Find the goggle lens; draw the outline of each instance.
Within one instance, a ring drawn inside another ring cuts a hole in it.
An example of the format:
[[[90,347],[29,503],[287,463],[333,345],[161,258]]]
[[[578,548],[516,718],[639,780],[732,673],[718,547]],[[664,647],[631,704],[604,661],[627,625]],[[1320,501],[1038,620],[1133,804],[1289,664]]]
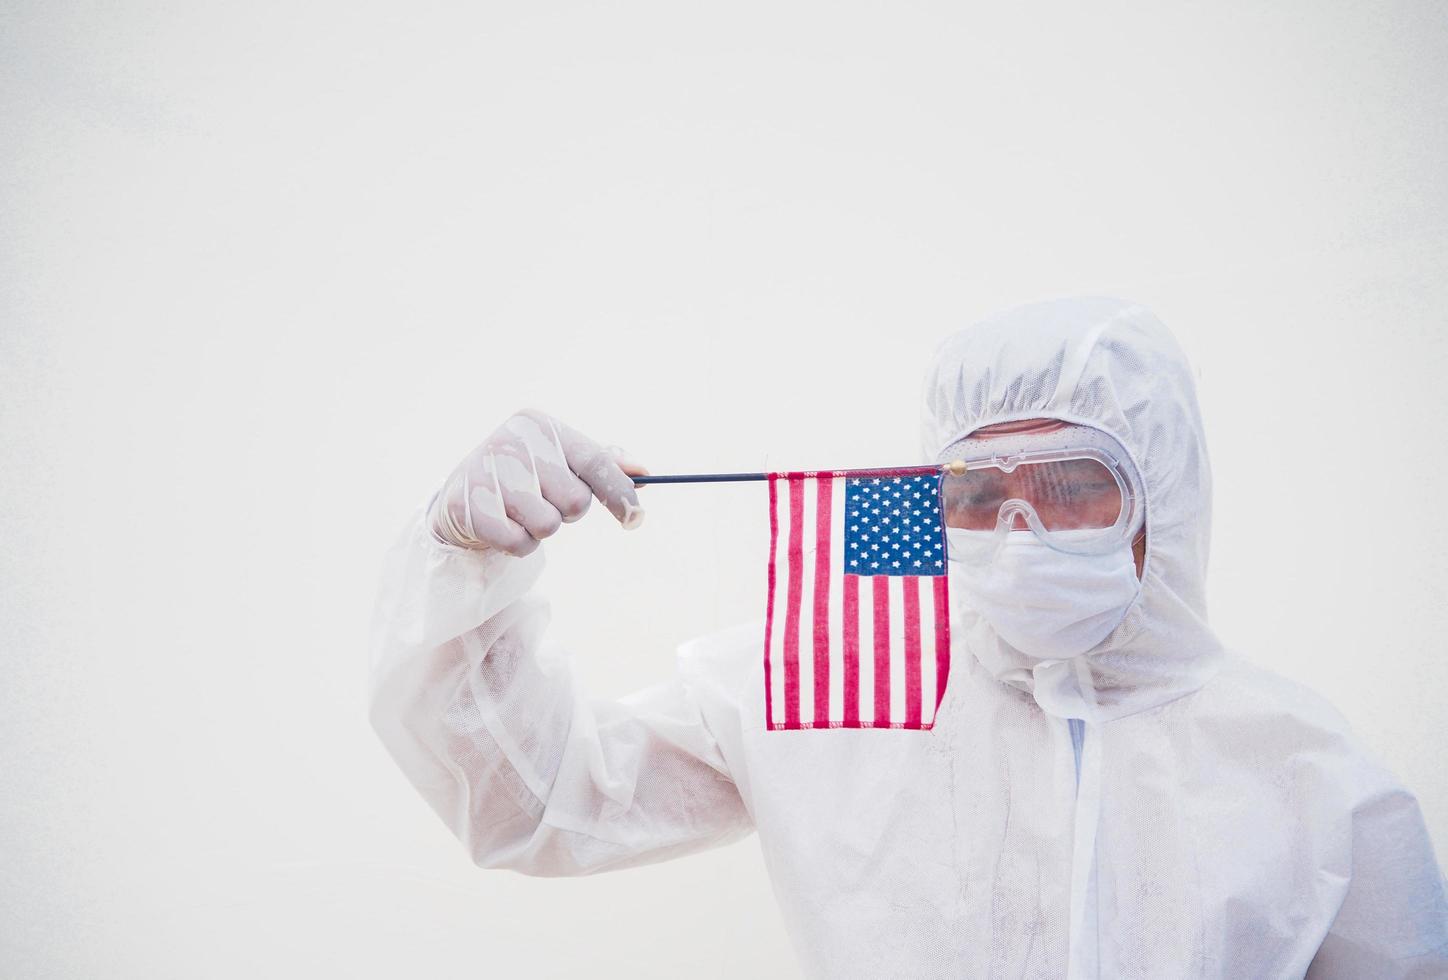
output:
[[[946,474],[940,481],[945,522],[948,527],[985,531],[995,530],[1008,501],[1019,500],[1030,504],[1047,531],[1111,528],[1120,520],[1127,503],[1117,479],[1108,467],[1096,459],[1082,458],[1020,463],[1008,470],[994,461],[972,464],[963,475]],[[1026,527],[1024,515],[1010,514],[1012,526]]]

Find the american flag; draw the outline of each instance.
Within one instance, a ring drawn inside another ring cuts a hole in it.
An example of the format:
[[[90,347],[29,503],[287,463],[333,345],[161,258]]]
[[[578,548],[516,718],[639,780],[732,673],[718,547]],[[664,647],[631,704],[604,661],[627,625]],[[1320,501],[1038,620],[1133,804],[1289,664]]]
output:
[[[940,471],[904,475],[846,476],[847,471],[811,471],[768,474],[771,537],[765,639],[765,695],[767,729],[860,728],[930,729],[946,685],[950,651],[946,548],[940,513]]]

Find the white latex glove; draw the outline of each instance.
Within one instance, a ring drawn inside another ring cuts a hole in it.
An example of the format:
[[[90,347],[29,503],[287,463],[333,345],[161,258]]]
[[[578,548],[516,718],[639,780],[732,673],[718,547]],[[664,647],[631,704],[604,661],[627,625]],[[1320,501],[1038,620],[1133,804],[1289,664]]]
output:
[[[433,535],[443,542],[475,550],[494,549],[516,556],[527,555],[562,525],[582,519],[595,495],[626,529],[638,528],[644,516],[631,476],[646,475],[649,471],[617,446],[601,447],[589,437],[541,410],[526,408],[515,413],[463,459],[430,503],[427,523]]]

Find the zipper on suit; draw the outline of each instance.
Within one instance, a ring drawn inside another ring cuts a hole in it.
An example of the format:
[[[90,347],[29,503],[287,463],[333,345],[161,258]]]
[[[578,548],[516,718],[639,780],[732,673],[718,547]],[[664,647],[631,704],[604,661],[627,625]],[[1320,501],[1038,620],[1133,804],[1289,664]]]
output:
[[[1075,767],[1076,787],[1079,791],[1082,753],[1084,740],[1084,723],[1082,719],[1071,718],[1067,720],[1072,744]]]

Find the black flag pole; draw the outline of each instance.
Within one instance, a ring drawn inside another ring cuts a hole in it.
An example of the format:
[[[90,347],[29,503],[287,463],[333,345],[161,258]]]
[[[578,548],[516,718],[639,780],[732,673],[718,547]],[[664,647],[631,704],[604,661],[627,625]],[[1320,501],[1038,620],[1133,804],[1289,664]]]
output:
[[[962,460],[957,459],[942,464],[871,468],[810,470],[743,473],[720,473],[644,475],[630,477],[635,485],[678,483],[703,483],[757,481],[766,480],[772,475],[779,478],[799,478],[824,476],[847,477],[879,477],[917,475],[943,471],[957,476],[966,472],[966,463]]]

